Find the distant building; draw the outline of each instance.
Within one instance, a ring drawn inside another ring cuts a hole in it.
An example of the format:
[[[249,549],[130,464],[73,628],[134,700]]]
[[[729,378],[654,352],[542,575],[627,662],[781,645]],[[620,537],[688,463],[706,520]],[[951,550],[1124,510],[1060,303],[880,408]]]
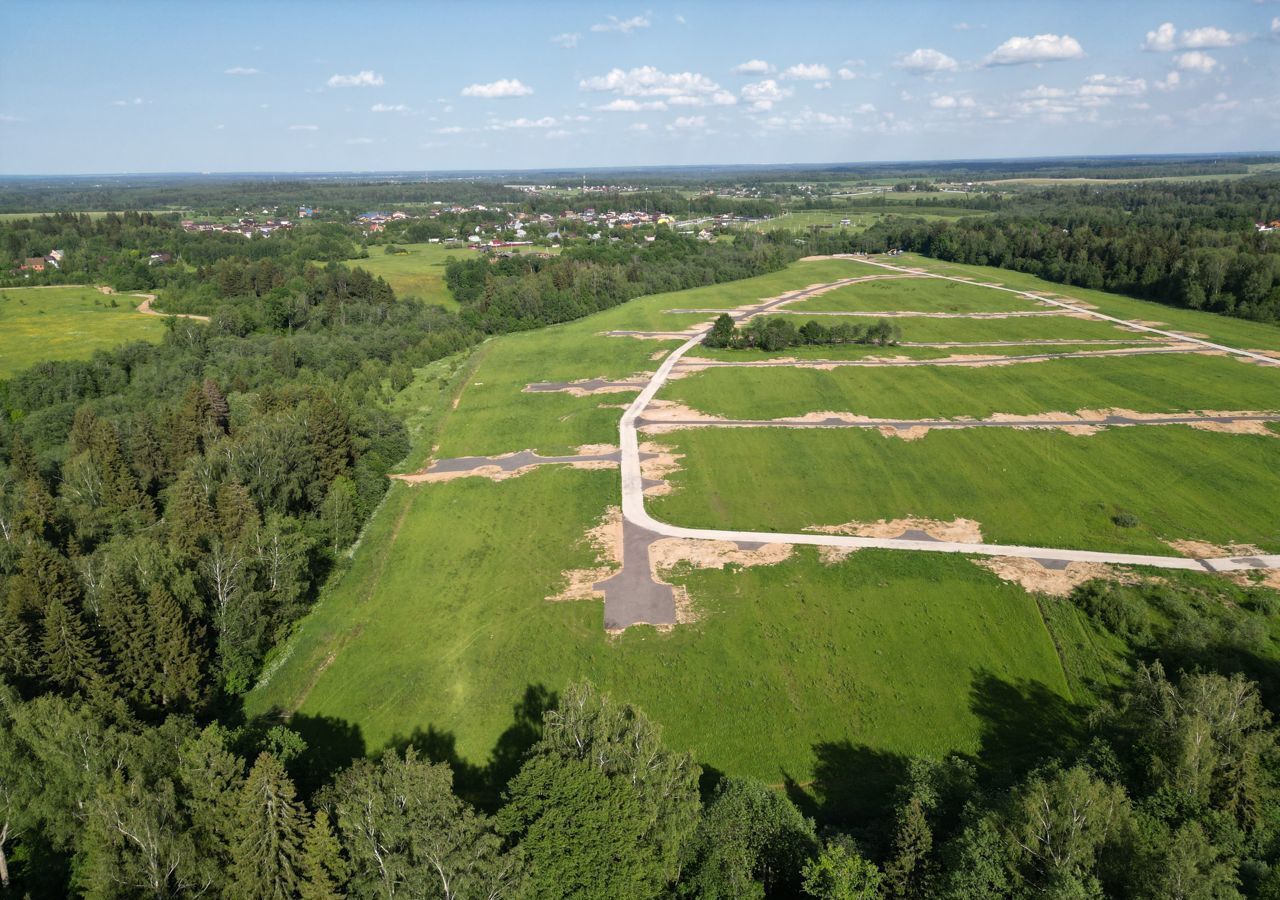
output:
[[[19,271],[25,271],[44,272],[46,267],[46,259],[43,257],[32,257],[25,259],[23,264],[20,266]]]

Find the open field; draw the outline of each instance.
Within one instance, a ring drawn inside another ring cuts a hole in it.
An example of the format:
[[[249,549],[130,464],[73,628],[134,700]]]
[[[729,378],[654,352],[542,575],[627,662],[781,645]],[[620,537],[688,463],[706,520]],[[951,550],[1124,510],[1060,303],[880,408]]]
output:
[[[838,411],[881,418],[985,417],[998,413],[1016,414],[1118,408],[1147,412],[1170,412],[1192,410],[1280,410],[1280,367],[1257,366],[1222,357],[1195,354],[1113,358],[1065,359],[998,367],[974,368],[915,367],[909,368],[843,368],[825,372],[811,369],[716,368],[673,381],[659,396],[712,415],[736,419],[764,419],[797,416],[819,411]]]
[[[891,208],[896,204],[888,204],[890,208],[863,203],[849,208],[823,209],[800,209],[788,211],[782,215],[765,221],[754,223],[749,227],[762,231],[769,231],[781,229],[802,230],[817,226],[860,230],[869,227],[888,215],[917,217],[929,220],[988,215],[987,211],[967,208],[963,206],[949,207],[911,207]],[[849,219],[849,225],[841,225],[844,219]]]
[[[1018,295],[973,285],[928,278],[891,278],[849,285],[788,306],[788,310],[799,313],[825,311],[878,311],[907,310],[929,312],[978,312],[1039,311],[1046,308]]]
[[[1003,753],[991,736],[1002,713],[1022,720],[1047,700],[1087,698],[1125,665],[1122,649],[1104,644],[1088,620],[1061,600],[1033,596],[958,555],[861,550],[834,564],[804,546],[774,565],[695,569],[684,563],[666,577],[692,598],[684,619],[667,632],[643,626],[607,635],[600,600],[548,602],[567,585],[566,572],[607,562],[583,537],[619,500],[619,472],[546,466],[500,482],[478,477],[392,488],[354,553],[350,568],[301,624],[246,702],[250,714],[297,711],[292,725],[317,743],[342,734],[349,753],[373,752],[410,735],[477,765],[488,761],[530,685],[555,689],[585,676],[620,700],[636,702],[664,726],[667,743],[728,774],[751,774],[775,783],[821,781],[835,759],[876,779],[878,766],[900,754]],[[1163,427],[1114,428],[1089,436],[999,428],[936,432],[910,442],[862,430],[688,429],[653,437],[685,455],[671,479],[676,491],[648,502],[663,520],[767,529],[906,515],[977,518],[987,539],[1172,554],[1159,538],[1246,541],[1277,549],[1275,478],[1280,444],[1274,437]],[[617,444],[620,415],[639,387],[603,394],[525,393],[526,384],[603,378],[642,383],[681,340],[603,336],[609,331],[679,331],[715,315],[667,309],[731,309],[802,288],[884,271],[851,260],[814,260],[747,281],[643,298],[577,322],[489,340],[469,356],[428,366],[400,399],[403,409],[422,409],[410,424],[414,445],[405,472],[432,460],[524,450],[566,456],[582,444]],[[1280,371],[1221,357],[1180,355],[1123,359],[1073,359],[988,368],[716,369],[677,379],[660,394],[712,412],[755,419],[827,409],[910,418],[1114,407],[1153,411],[1275,408]],[[1108,324],[1065,315],[1017,319],[902,319],[905,341],[1148,339]],[[1178,322],[1178,328],[1267,344],[1269,332],[1247,323],[1116,297],[1132,318]],[[777,355],[818,358],[949,353],[939,348],[792,348]],[[690,355],[749,361],[770,355],[695,348]],[[1010,273],[959,267],[972,278],[1011,283]],[[916,289],[919,303],[957,292],[932,285]],[[1120,511],[1138,516],[1138,526],[1121,530],[1110,519]],[[991,303],[1034,303],[990,290]],[[1057,291],[1059,287],[1027,278],[1026,289]],[[899,278],[885,285],[925,285]]]
[[[141,315],[134,310],[139,300],[131,295],[106,296],[90,286],[46,287],[0,289],[0,378],[5,378],[39,361],[58,359],[87,359],[98,349],[107,349],[133,340],[159,340],[166,330],[161,317]]]
[[[1273,474],[1280,469],[1280,441],[1266,436],[1210,433],[1183,426],[1112,428],[1090,436],[1007,428],[934,431],[912,442],[882,436],[874,430],[693,429],[666,434],[661,439],[686,455],[672,479],[676,492],[650,502],[656,518],[684,526],[798,532],[810,526],[917,516],[947,521],[960,517],[978,521],[987,542],[1159,554],[1170,552],[1161,539],[1253,544],[1280,553],[1280,484]],[[1125,511],[1138,516],[1138,527],[1117,528],[1111,517]]]
[[[420,243],[399,245],[410,252],[403,254],[386,254],[380,246],[373,247],[368,258],[348,261],[350,266],[362,268],[374,275],[383,277],[399,297],[415,297],[429,303],[435,303],[450,309],[457,309],[458,305],[444,282],[445,265],[450,258],[469,259],[475,252],[462,247],[447,248],[441,244]]]
[[[848,743],[875,751],[937,754],[953,749],[977,750],[983,725],[975,707],[988,682],[1033,683],[1056,695],[1067,695],[1065,679],[1033,599],[964,560],[867,553],[827,567],[809,550],[780,565],[742,570],[695,572],[681,578],[703,605],[701,622],[663,635],[641,627],[611,639],[600,628],[597,602],[546,602],[561,586],[560,570],[591,563],[591,553],[576,541],[606,503],[616,502],[616,473],[542,470],[499,485],[478,478],[422,488],[395,487],[341,585],[310,616],[285,665],[248,699],[253,713],[304,702],[296,725],[305,734],[316,716],[356,723],[363,751],[378,751],[396,735],[433,726],[456,737],[459,755],[476,764],[485,762],[529,684],[555,688],[585,676],[614,696],[638,703],[665,727],[666,742],[723,771],[805,783],[815,776],[817,745]]]

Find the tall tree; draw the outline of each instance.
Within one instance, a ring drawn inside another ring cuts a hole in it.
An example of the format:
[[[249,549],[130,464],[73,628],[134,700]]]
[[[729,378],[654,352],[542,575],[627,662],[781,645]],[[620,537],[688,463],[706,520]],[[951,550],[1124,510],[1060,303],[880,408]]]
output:
[[[233,844],[230,894],[244,900],[285,900],[293,897],[299,884],[302,846],[305,823],[303,807],[297,800],[294,786],[282,764],[267,752],[258,757],[241,789],[238,803],[237,836]]]

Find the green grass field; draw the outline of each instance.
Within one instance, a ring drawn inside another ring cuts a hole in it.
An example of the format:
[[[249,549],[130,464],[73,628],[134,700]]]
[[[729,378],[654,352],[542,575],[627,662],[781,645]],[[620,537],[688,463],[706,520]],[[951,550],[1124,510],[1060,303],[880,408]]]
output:
[[[1062,602],[1034,597],[959,556],[863,551],[830,566],[804,547],[774,567],[680,571],[671,577],[689,590],[699,619],[664,634],[643,626],[609,638],[598,601],[548,603],[569,570],[598,563],[582,537],[619,498],[618,472],[543,468],[503,483],[477,479],[390,489],[344,571],[269,664],[263,682],[246,698],[247,713],[297,712],[291,723],[315,740],[346,733],[351,751],[372,753],[415,733],[477,765],[486,763],[530,685],[559,691],[570,680],[587,677],[619,699],[637,703],[665,727],[665,741],[723,772],[806,784],[834,760],[874,781],[878,765],[901,754],[1002,753],[1009,747],[993,738],[1001,720],[1027,721],[1063,700],[1086,698],[1125,664],[1123,649],[1103,645],[1091,623]],[[1082,438],[1054,432],[976,431],[936,433],[910,443],[857,431],[693,430],[660,436],[686,453],[677,493],[652,503],[656,516],[777,528],[891,515],[973,516],[991,539],[1105,545],[1167,553],[1158,536],[1250,541],[1275,547],[1275,438],[1204,433],[1182,428],[1132,428]],[[675,330],[711,316],[665,312],[677,308],[729,309],[803,287],[879,270],[849,260],[817,260],[759,278],[637,300],[577,322],[488,340],[472,353],[428,366],[398,399],[415,441],[405,471],[434,458],[531,449],[553,454],[583,443],[614,443],[625,394],[521,393],[527,383],[624,376],[651,370],[679,341],[602,337],[607,330]],[[673,382],[663,395],[756,417],[827,408],[907,416],[1108,406],[1235,409],[1276,406],[1276,373],[1221,357],[1075,360],[981,369],[719,370]],[[1128,334],[1105,324],[1063,317],[1018,320],[905,320],[906,340],[1114,339]],[[1254,340],[1253,326],[1187,311],[1184,328],[1204,333],[1219,328]],[[1120,298],[1136,318],[1163,319],[1164,307]],[[1108,519],[1122,505],[1141,520],[1121,534]]]
[[[1026,414],[1084,409],[1123,408],[1146,412],[1170,412],[1192,410],[1280,410],[1280,366],[1262,367],[1219,356],[1181,355],[1067,359],[994,367],[839,368],[831,371],[781,368],[713,368],[667,384],[658,395],[710,414],[731,418],[764,419],[797,416],[816,411],[836,411],[885,418],[986,417],[996,413]]]
[[[164,334],[163,318],[136,313],[135,307],[139,300],[131,295],[106,296],[91,287],[59,286],[53,287],[0,289],[0,378],[6,378],[40,361],[64,359],[86,359],[98,350],[111,348],[133,340],[159,340]]]
[[[650,502],[656,518],[685,526],[792,532],[814,525],[918,516],[948,520],[962,516],[980,521],[985,539],[994,542],[1160,554],[1171,553],[1161,538],[1253,543],[1274,551],[1280,550],[1280,484],[1273,475],[1280,469],[1280,441],[1264,436],[1204,432],[1183,426],[1112,428],[1090,436],[1000,428],[936,431],[912,442],[885,437],[872,430],[691,429],[660,436],[686,456],[673,480],[677,492]],[[1110,518],[1124,511],[1139,516],[1139,527],[1118,528]]]
[[[982,312],[1037,311],[1047,308],[1018,295],[979,286],[931,278],[894,278],[848,285],[787,306],[795,312],[897,311],[905,310],[927,312]]]
[[[361,268],[385,279],[399,297],[413,297],[451,309],[457,309],[458,305],[444,282],[445,265],[450,258],[462,260],[472,258],[476,252],[462,247],[446,247],[442,244],[419,243],[398,245],[409,252],[402,254],[386,254],[380,246],[372,247],[368,258],[348,261],[350,266]]]
[[[1059,696],[1068,694],[1065,678],[1033,599],[962,559],[933,559],[891,554],[859,554],[837,566],[823,566],[809,550],[780,565],[745,570],[695,572],[679,578],[699,600],[701,621],[665,635],[640,627],[613,639],[603,633],[598,602],[550,603],[543,599],[561,586],[560,570],[593,563],[578,539],[607,503],[617,503],[616,473],[543,469],[509,482],[461,481],[421,488],[394,487],[346,577],[310,616],[282,666],[248,698],[251,713],[298,705],[306,717],[332,717],[357,724],[365,750],[375,751],[415,729],[435,728],[455,736],[461,757],[481,765],[511,720],[511,710],[531,684],[555,689],[584,676],[615,696],[636,702],[665,726],[666,742],[725,772],[805,783],[814,777],[816,746],[843,742],[881,752],[939,754],[952,749],[976,750],[983,727],[972,697],[981,678],[1034,683]]]

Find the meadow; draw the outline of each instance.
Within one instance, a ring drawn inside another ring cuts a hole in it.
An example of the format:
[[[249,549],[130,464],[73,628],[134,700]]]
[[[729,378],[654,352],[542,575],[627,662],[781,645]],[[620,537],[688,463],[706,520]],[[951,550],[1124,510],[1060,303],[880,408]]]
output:
[[[764,419],[797,416],[819,411],[839,411],[880,418],[987,417],[995,413],[1024,414],[1085,409],[1120,408],[1146,412],[1177,412],[1193,410],[1280,410],[1280,366],[1260,366],[1220,356],[1175,354],[1158,356],[1063,359],[989,367],[840,368],[830,371],[782,368],[714,368],[667,383],[658,395],[712,415],[729,418]]]
[[[617,472],[542,469],[511,481],[464,480],[415,488],[395,485],[342,582],[324,597],[288,650],[288,659],[247,699],[250,714],[299,708],[292,722],[305,736],[314,723],[341,721],[355,727],[361,751],[374,752],[419,730],[473,764],[485,763],[530,685],[556,690],[573,679],[588,678],[618,699],[636,702],[664,726],[665,741],[723,772],[807,783],[817,775],[824,747],[846,746],[891,754],[978,751],[985,725],[977,706],[992,680],[1069,697],[1065,676],[1033,598],[964,560],[866,553],[829,567],[806,549],[776,566],[677,575],[697,599],[700,621],[663,635],[643,626],[612,638],[603,632],[599,602],[546,602],[563,584],[562,569],[595,564],[580,535],[617,496]]]
[[[0,289],[0,378],[8,377],[40,361],[66,359],[87,359],[97,350],[111,348],[133,340],[160,340],[165,332],[163,318],[136,313],[135,307],[139,300],[131,295],[106,296],[92,287],[74,286]]]
[[[684,455],[672,495],[649,501],[651,512],[661,520],[684,526],[794,532],[812,526],[917,516],[946,520],[962,517],[977,520],[989,542],[1171,555],[1165,540],[1254,543],[1273,552],[1280,551],[1280,486],[1273,474],[1280,469],[1280,441],[1268,436],[1203,432],[1184,426],[1110,428],[1084,437],[1051,430],[981,429],[934,431],[917,440],[905,441],[865,429],[810,430],[702,428],[664,434],[658,439]],[[1112,519],[1123,512],[1137,516],[1137,526],[1119,528]]]
[[[1019,295],[980,286],[930,278],[892,278],[851,284],[787,306],[797,313],[824,311],[828,312],[867,311],[977,312],[1036,311],[1047,308]]]
[[[246,703],[248,714],[294,713],[290,724],[310,740],[365,754],[412,739],[442,756],[481,766],[501,750],[525,700],[586,677],[618,699],[637,703],[664,726],[665,741],[717,770],[803,787],[841,766],[874,781],[882,765],[908,754],[1011,753],[1000,718],[1091,697],[1126,661],[1071,604],[1028,594],[960,556],[861,551],[832,566],[804,547],[776,566],[680,569],[670,579],[689,590],[697,620],[665,634],[644,626],[607,636],[600,601],[551,602],[569,570],[599,564],[584,535],[619,498],[618,472],[545,467],[502,483],[476,478],[391,488],[341,573],[271,661]],[[1271,438],[1153,427],[1110,431],[1089,437],[1001,430],[936,432],[912,443],[861,431],[687,430],[658,437],[686,454],[675,494],[650,501],[655,515],[689,524],[720,522],[776,528],[910,514],[979,519],[989,539],[1170,552],[1158,537],[1246,540],[1277,547],[1270,485],[1280,443]],[[585,443],[616,443],[618,418],[635,391],[578,397],[563,393],[521,393],[532,382],[627,376],[649,371],[680,341],[601,336],[611,330],[671,331],[712,317],[670,309],[729,309],[807,286],[878,271],[853,260],[814,260],[755,279],[638,299],[581,321],[489,339],[472,353],[427,366],[395,402],[409,417],[413,448],[401,470],[414,471],[430,459],[534,449],[552,455]],[[985,369],[716,370],[674,381],[663,395],[753,418],[828,408],[906,416],[1031,411],[1114,405],[1142,409],[1275,407],[1276,373],[1222,358],[1188,356],[1040,363]],[[1116,339],[1131,335],[1106,324],[1067,317],[902,321],[906,340]],[[1187,330],[1210,332],[1219,318],[1187,312]],[[1146,320],[1160,318],[1163,307],[1120,298]],[[1121,530],[1109,520],[1119,510],[1137,515],[1139,526]],[[882,348],[889,353],[937,353],[923,348]]]

